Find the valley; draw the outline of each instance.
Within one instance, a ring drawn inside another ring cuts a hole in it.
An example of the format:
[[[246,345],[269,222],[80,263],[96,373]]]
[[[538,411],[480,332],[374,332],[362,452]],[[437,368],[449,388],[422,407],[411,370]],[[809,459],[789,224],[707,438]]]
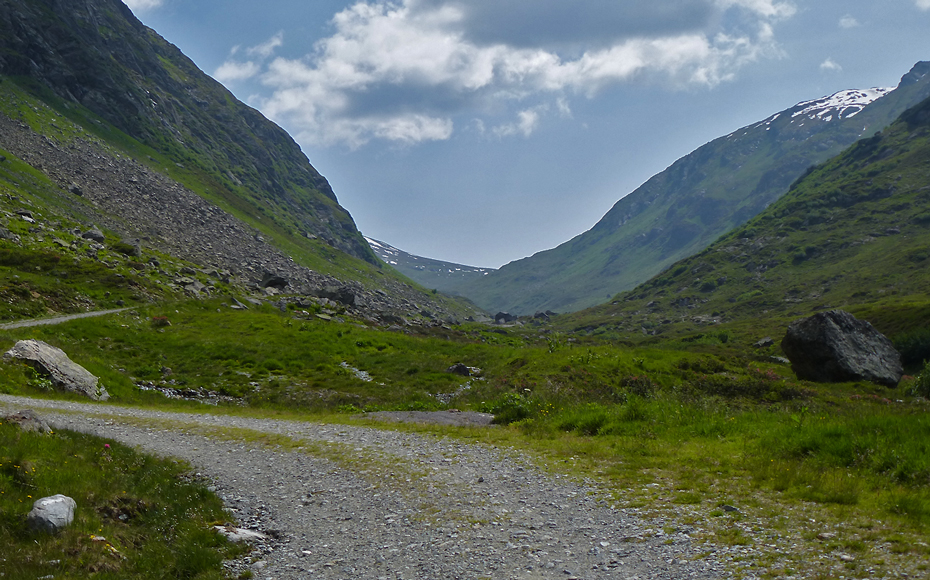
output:
[[[115,0],[82,0],[67,8],[50,0],[0,1],[0,346],[5,353],[20,341],[37,340],[60,349],[104,386],[111,399],[97,403],[63,390],[40,365],[6,357],[0,365],[0,415],[31,408],[53,425],[46,434],[28,433],[0,416],[0,545],[3,578],[76,577],[200,578],[680,578],[921,578],[930,566],[930,453],[930,297],[930,64],[918,62],[895,88],[847,91],[805,102],[705,144],[621,199],[592,229],[557,247],[494,270],[423,258],[362,235],[328,183],[285,131],[240,101]],[[840,308],[885,336],[901,363],[888,387],[860,378],[825,383],[801,379],[780,344],[793,322]],[[35,498],[67,493],[79,500],[72,529],[43,536],[27,527],[27,513]],[[491,424],[388,422],[386,418],[432,417],[485,417]],[[214,526],[249,529],[264,536],[250,545],[232,544]],[[144,540],[155,529],[171,544],[170,568],[164,547]],[[106,474],[88,489],[88,470]]]

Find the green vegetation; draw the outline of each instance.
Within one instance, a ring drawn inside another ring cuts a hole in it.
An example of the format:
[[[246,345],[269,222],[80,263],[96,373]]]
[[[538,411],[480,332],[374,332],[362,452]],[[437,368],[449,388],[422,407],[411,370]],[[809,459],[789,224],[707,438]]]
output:
[[[242,548],[231,545],[211,527],[226,522],[228,518],[219,499],[200,482],[190,479],[186,465],[141,454],[123,445],[92,436],[65,431],[47,435],[22,431],[15,425],[0,423],[0,538],[5,579],[33,579],[41,577],[148,578],[223,579],[221,560],[241,553]],[[32,531],[27,526],[25,517],[37,499],[60,493],[73,498],[77,505],[73,524],[56,535]]]

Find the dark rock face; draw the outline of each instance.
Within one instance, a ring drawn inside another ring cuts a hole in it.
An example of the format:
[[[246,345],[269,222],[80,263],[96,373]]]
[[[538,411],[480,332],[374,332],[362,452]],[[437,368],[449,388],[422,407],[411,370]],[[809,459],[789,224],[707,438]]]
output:
[[[789,327],[781,345],[799,379],[821,382],[835,382],[864,380],[890,387],[896,386],[903,374],[902,359],[890,341],[867,322],[857,319],[846,311],[834,310],[793,322]]]
[[[272,287],[282,290],[289,284],[286,278],[277,274],[266,272],[263,277],[261,284],[260,282],[261,287],[265,288]]]
[[[72,361],[62,350],[37,340],[24,340],[16,343],[4,356],[5,360],[16,359],[21,360],[31,366],[39,373],[50,378],[53,384],[59,389],[84,395],[94,400],[106,401],[109,397],[105,388],[99,384],[99,379],[82,367]]]

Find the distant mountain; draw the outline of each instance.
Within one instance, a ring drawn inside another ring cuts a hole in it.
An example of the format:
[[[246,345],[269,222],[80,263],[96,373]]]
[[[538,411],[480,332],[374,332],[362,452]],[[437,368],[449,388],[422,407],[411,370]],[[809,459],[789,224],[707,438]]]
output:
[[[757,216],[697,254],[679,262],[647,282],[616,297],[614,302],[569,315],[565,323],[625,335],[655,334],[712,327],[718,323],[740,321],[750,324],[763,320],[788,320],[826,309],[841,308],[864,314],[889,334],[926,329],[930,314],[930,98],[903,113],[896,122],[879,134],[861,140],[840,155],[818,166],[793,185],[788,193]]]
[[[367,241],[376,255],[383,261],[396,269],[409,278],[427,288],[447,292],[452,292],[464,282],[485,276],[496,269],[474,267],[417,256],[396,248],[384,242],[366,237]]]
[[[636,286],[679,260],[702,250],[717,238],[747,221],[783,195],[791,183],[811,166],[832,157],[862,137],[883,129],[907,108],[930,96],[930,62],[917,63],[894,90],[879,89],[844,91],[822,99],[803,102],[759,122],[712,141],[679,160],[619,201],[592,229],[557,247],[505,265],[491,274],[464,284],[455,290],[489,311],[503,310],[526,315],[543,310],[570,312],[604,302],[616,293]]]
[[[184,170],[205,185],[205,194],[243,215],[270,218],[281,234],[307,239],[307,234],[329,246],[373,264],[378,264],[347,211],[340,206],[327,180],[314,169],[293,139],[282,129],[234,97],[228,90],[198,69],[194,63],[154,31],[143,25],[120,0],[0,0],[0,75],[8,75],[45,99],[57,101],[62,112],[80,106],[120,131],[168,157],[174,170]]]

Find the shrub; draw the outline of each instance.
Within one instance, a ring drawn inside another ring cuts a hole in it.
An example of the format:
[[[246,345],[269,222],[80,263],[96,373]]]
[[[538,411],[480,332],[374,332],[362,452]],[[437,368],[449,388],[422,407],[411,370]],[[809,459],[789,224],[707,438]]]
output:
[[[914,365],[919,364],[923,361],[930,359],[930,327],[914,330],[895,337],[894,341],[894,346],[898,350],[902,357],[902,362],[906,365]]]
[[[909,389],[908,394],[912,396],[918,396],[926,398],[930,398],[930,361],[925,361],[923,369],[917,377],[914,383]]]

